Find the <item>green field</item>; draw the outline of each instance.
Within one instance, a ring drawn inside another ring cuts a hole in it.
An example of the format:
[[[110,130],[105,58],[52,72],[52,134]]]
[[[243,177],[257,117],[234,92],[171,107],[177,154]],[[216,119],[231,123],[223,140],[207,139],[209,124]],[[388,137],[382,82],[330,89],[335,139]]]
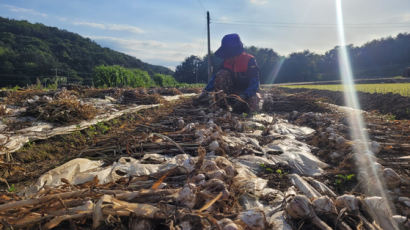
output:
[[[355,87],[357,91],[372,93],[384,93],[382,94],[388,93],[401,94],[399,95],[410,97],[410,83],[388,83],[384,84],[356,84]],[[298,88],[315,89],[322,90],[339,91],[343,91],[343,85],[337,84],[333,84],[335,85],[287,85],[281,86],[279,87],[294,88]]]

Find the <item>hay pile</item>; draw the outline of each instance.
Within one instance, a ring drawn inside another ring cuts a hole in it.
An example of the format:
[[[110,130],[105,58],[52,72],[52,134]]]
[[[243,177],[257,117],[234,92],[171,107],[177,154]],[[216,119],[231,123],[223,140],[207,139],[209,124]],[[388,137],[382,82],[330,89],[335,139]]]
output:
[[[32,89],[28,89],[26,90],[20,91],[16,91],[8,92],[6,100],[5,99],[6,104],[13,105],[17,105],[21,106],[25,104],[27,101],[27,100],[37,96],[42,96],[50,94],[50,93],[43,90]]]
[[[85,104],[79,100],[74,91],[63,90],[56,93],[53,98],[47,97],[42,97],[37,101],[28,105],[25,115],[33,116],[40,120],[56,123],[62,124],[66,124],[78,122],[83,120],[87,120],[93,118],[97,114],[97,110],[93,105]]]
[[[192,88],[182,87],[184,88],[179,88],[180,92],[184,93],[185,94],[192,93],[196,93],[198,94],[202,92],[203,88]]]
[[[161,103],[165,100],[158,94],[147,95],[141,93],[137,90],[127,90],[123,92],[121,97],[120,100],[122,104],[140,104],[142,105],[157,104]]]
[[[158,94],[166,96],[171,96],[178,95],[182,94],[181,91],[175,88],[158,88],[157,90]]]
[[[80,94],[81,92],[82,97],[89,98],[105,98],[105,96],[109,96],[115,98],[119,98],[123,92],[123,89],[117,88],[106,89],[102,89],[90,88],[91,89],[86,89],[81,91]]]

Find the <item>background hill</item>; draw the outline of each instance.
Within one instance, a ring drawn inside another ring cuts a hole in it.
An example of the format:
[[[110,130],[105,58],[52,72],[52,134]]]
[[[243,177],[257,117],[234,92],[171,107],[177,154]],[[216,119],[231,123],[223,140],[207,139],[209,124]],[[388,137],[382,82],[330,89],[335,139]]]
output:
[[[35,24],[24,21],[12,20],[0,17],[0,86],[8,86],[32,84],[38,78],[42,80],[53,79],[56,75],[66,77],[68,82],[81,82],[85,84],[91,84],[93,68],[99,65],[119,65],[128,68],[136,68],[147,71],[150,74],[158,73],[167,74],[173,74],[171,70],[165,67],[148,64],[134,57],[106,48],[102,47],[93,41],[80,35],[53,27],[49,27],[39,23]]]
[[[33,84],[38,77],[42,82],[52,82],[56,80],[56,76],[62,76],[68,83],[73,82],[87,84],[92,84],[94,67],[102,65],[117,65],[127,68],[137,68],[148,72],[152,77],[155,73],[168,74],[174,73],[166,67],[147,64],[136,58],[101,46],[89,39],[74,33],[37,23],[33,24],[26,21],[12,20],[0,17],[0,87]],[[261,82],[267,84],[273,83],[339,80],[338,59],[338,46],[322,54],[316,54],[308,50],[292,53],[287,56],[283,56],[269,48],[261,48],[250,46],[245,49],[255,57],[261,70]],[[410,34],[404,33],[396,36],[371,41],[359,47],[349,45],[348,49],[350,54],[355,77],[360,79],[388,77],[401,75],[406,67],[410,67]],[[207,57],[189,56],[177,67],[173,76],[180,82],[189,83],[203,83],[207,81]],[[221,61],[212,55],[212,62],[215,70]]]

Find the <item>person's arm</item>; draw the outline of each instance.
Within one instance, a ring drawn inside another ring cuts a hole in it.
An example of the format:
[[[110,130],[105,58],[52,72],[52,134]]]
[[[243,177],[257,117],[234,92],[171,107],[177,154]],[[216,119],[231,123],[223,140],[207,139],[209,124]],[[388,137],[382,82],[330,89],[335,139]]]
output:
[[[213,74],[210,81],[209,81],[207,85],[204,89],[205,91],[209,92],[214,90],[215,75],[217,74]]]
[[[249,85],[240,96],[245,99],[249,98],[255,95],[257,91],[259,88],[260,82],[259,78],[260,72],[255,59],[253,58],[249,60],[248,65],[248,69],[246,74],[250,77]]]
[[[204,91],[205,91],[209,92],[214,90],[214,86],[216,74],[219,70],[223,68],[223,63],[217,66],[219,67],[217,68],[215,72],[214,70],[210,80],[207,85],[204,89]]]

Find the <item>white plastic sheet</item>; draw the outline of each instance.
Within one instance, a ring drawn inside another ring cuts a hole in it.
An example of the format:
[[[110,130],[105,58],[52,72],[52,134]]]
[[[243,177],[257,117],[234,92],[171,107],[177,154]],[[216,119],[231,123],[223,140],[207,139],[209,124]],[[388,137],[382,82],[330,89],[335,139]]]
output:
[[[317,198],[321,196],[322,195],[301,177],[299,175],[295,174],[290,174],[289,176],[292,183],[292,184],[296,187],[305,195],[310,199]]]
[[[393,219],[393,214],[390,209],[389,205],[385,199],[381,197],[379,197],[373,196],[375,197],[366,197],[363,201],[364,205],[367,210],[382,228],[383,229],[398,229],[397,223]]]
[[[191,172],[193,170],[195,163],[195,159],[189,155],[185,154],[180,154],[173,157],[168,157],[164,159],[164,162],[157,164],[145,164],[140,161],[130,157],[121,157],[118,161],[113,163],[112,165],[103,167],[103,161],[94,161],[83,158],[74,159],[66,163],[43,174],[37,181],[27,192],[28,194],[35,193],[45,185],[53,187],[63,184],[62,183],[61,179],[64,179],[73,185],[80,184],[90,181],[97,177],[100,184],[105,184],[116,180],[122,177],[151,175],[149,174],[169,170],[177,166],[185,168],[187,172]]]
[[[277,212],[269,218],[269,223],[272,227],[272,229],[279,230],[292,230],[292,228],[287,222],[285,218],[285,214],[284,211],[280,211],[278,212]]]
[[[316,131],[312,129],[307,127],[305,127],[297,126],[284,121],[285,120],[281,120],[271,126],[271,130],[276,133],[283,135],[286,135],[293,138],[297,138],[295,137],[302,138],[308,136],[314,133]]]
[[[97,116],[93,119],[87,121],[83,121],[78,124],[71,125],[59,127],[55,127],[51,124],[47,123],[41,123],[37,125],[16,131],[5,133],[2,134],[8,137],[8,142],[3,146],[5,150],[0,152],[0,155],[8,153],[12,153],[18,150],[26,144],[27,142],[37,140],[47,139],[54,136],[72,133],[72,132],[85,129],[100,122],[111,120],[121,116],[125,114],[134,113],[140,110],[156,107],[160,106],[160,104],[156,104],[152,105],[140,105],[136,106],[134,105],[126,109],[119,111],[111,111]],[[184,95],[168,96],[164,96],[164,100],[171,101],[176,100],[182,97],[189,97],[197,94],[182,94]],[[106,100],[106,103],[110,102],[110,100]]]
[[[284,161],[288,163],[288,165],[294,169],[296,173],[303,175],[314,176],[320,175],[323,171],[323,168],[327,167],[328,165],[320,160],[315,156],[311,153],[310,147],[306,144],[300,141],[290,138],[276,140],[269,144],[264,147],[276,150],[276,151],[281,150],[283,153],[277,156],[272,156],[272,158],[275,158],[279,161]]]

